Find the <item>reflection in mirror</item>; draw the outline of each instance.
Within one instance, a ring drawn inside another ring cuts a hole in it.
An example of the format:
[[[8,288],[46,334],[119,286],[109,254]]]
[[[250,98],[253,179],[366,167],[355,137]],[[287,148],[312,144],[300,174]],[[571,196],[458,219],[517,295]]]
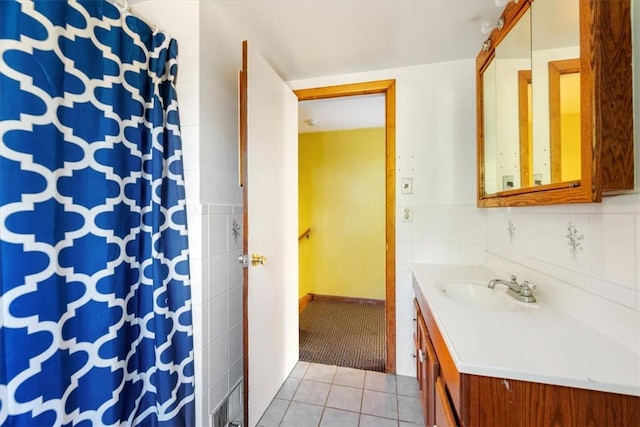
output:
[[[497,124],[496,99],[496,71],[495,60],[492,60],[485,70],[482,77],[483,81],[483,128],[484,150],[484,178],[484,188],[486,193],[494,193],[498,190],[497,183],[497,132],[496,128]]]
[[[532,36],[532,101],[533,115],[536,119],[532,148],[533,162],[533,183],[547,184],[580,180],[580,131],[579,107],[580,103],[579,76],[579,63],[575,71],[562,71],[552,77],[551,73],[558,71],[552,64],[557,64],[561,70],[567,65],[563,61],[580,57],[579,0],[537,0],[531,4]],[[568,102],[575,97],[574,107],[561,107],[562,103]],[[567,88],[573,78],[574,89]],[[569,144],[569,138],[575,143]]]
[[[518,88],[519,110],[520,153],[520,167],[521,183],[522,187],[527,187],[532,185],[533,156],[531,155],[532,149],[532,134],[533,130],[532,115],[532,99],[531,70],[520,70],[518,73]]]
[[[496,124],[496,148],[493,158],[486,152],[485,163],[485,193],[489,194],[502,191],[516,189],[522,187],[521,160],[521,137],[530,140],[532,133],[530,129],[521,133],[520,124],[519,72],[523,70],[531,70],[531,37],[530,14],[528,9],[495,49],[495,62]],[[532,109],[528,108],[527,117],[535,114]],[[487,168],[493,162],[495,162],[495,167]],[[490,182],[496,182],[493,186],[486,185]]]
[[[549,110],[550,132],[551,180],[555,182],[578,181],[581,177],[581,160],[580,153],[581,149],[580,116],[580,59],[569,59],[567,60],[553,61],[549,62]]]

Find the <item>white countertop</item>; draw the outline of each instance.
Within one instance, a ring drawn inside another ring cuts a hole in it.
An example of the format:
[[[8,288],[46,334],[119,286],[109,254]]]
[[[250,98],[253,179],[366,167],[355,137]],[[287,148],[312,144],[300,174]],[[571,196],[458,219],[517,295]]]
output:
[[[413,273],[434,317],[459,372],[463,373],[543,383],[640,396],[640,353],[636,353],[571,317],[542,302],[534,303],[536,307],[528,307],[523,302],[523,311],[490,312],[449,299],[442,291],[438,284],[448,281],[485,284],[498,276],[481,266],[468,266],[413,264]],[[505,292],[506,288],[497,284],[495,292]]]

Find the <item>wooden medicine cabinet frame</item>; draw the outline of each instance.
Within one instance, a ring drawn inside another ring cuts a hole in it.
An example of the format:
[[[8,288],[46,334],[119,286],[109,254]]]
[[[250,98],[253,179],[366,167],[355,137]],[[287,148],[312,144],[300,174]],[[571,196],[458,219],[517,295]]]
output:
[[[477,181],[478,207],[523,206],[601,202],[604,195],[619,194],[634,189],[634,157],[631,6],[630,0],[579,0],[581,114],[580,123],[581,180],[525,187],[488,194],[484,192],[485,179],[484,144],[483,73],[495,57],[495,49],[536,0],[512,0],[507,4],[501,17],[503,24],[501,29],[494,29],[476,59],[477,140],[478,172]],[[534,114],[532,132],[536,133],[536,118]]]

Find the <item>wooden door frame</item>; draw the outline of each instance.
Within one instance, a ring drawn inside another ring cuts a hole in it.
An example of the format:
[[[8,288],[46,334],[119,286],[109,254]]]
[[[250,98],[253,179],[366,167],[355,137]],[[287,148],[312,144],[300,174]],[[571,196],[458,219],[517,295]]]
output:
[[[243,202],[243,223],[242,227],[243,233],[243,256],[248,256],[248,192],[247,153],[248,131],[248,43],[245,39],[242,43],[242,67],[239,73],[239,169],[240,186],[243,194],[242,198]],[[249,423],[249,358],[248,319],[248,268],[243,266],[242,310],[243,350],[243,420]]]
[[[395,209],[396,203],[395,192],[396,187],[395,170],[395,156],[396,106],[395,79],[377,81],[294,90],[294,94],[298,97],[298,101],[304,101],[372,94],[385,94],[385,229],[386,250],[385,261],[385,315],[386,357],[385,370],[389,373],[395,373],[396,369],[396,278]]]

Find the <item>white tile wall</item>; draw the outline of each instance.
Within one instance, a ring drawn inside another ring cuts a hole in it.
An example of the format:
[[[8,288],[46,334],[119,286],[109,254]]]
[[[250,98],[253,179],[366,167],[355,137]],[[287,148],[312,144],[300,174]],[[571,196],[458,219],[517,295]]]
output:
[[[640,256],[640,234],[638,217],[640,213],[640,195],[632,194],[607,198],[600,204],[567,205],[510,209],[487,209],[488,251],[565,282],[590,294],[639,311],[640,276],[639,272]],[[571,252],[569,224],[576,231],[577,250]],[[507,230],[509,219],[515,225],[515,236],[512,242]]]
[[[195,409],[196,413],[195,426],[209,426],[211,422],[211,418],[209,412],[210,405],[209,404],[209,392],[208,390],[201,394],[196,394],[196,407]]]
[[[234,325],[242,320],[242,284],[234,288],[230,289],[228,296],[229,312],[229,324]]]
[[[439,206],[413,206],[413,218],[411,238],[412,254],[411,259],[415,262],[450,264],[472,264],[481,265],[483,261],[483,254],[486,248],[486,215],[484,211],[477,208],[473,205],[441,205]]]
[[[635,275],[635,262],[636,258],[635,249],[634,214],[597,214],[589,215],[590,225],[586,237],[592,242],[589,261],[591,265],[591,276],[623,287],[635,289],[636,280]]]
[[[191,260],[201,260],[206,258],[208,253],[207,238],[208,240],[208,221],[207,216],[200,213],[192,213],[192,208],[194,204],[187,200],[187,206],[188,212],[187,216],[188,226],[188,240],[190,256]],[[187,180],[186,185],[186,191],[187,195],[190,193],[189,188],[189,183]]]
[[[228,371],[229,347],[229,336],[226,332],[211,343],[210,348],[209,360],[210,376],[213,381],[215,381],[222,375]]]
[[[227,215],[223,214],[209,215],[209,234],[208,238],[209,244],[209,255],[220,255],[226,253],[228,245],[227,231],[228,227]],[[220,210],[220,207],[216,207]]]
[[[229,329],[229,359],[234,362],[241,358],[243,354],[243,345],[242,326],[242,322],[238,322]]]
[[[216,339],[223,334],[227,332],[229,328],[228,317],[228,308],[227,293],[225,292],[224,294],[210,300],[209,305],[210,310],[209,313],[209,329],[210,339]]]
[[[233,219],[239,224],[236,228],[238,241],[242,242],[242,228],[241,215],[233,212],[241,212],[241,206],[197,205],[192,203],[189,207],[189,232],[191,277],[192,283],[195,361],[197,379],[196,388],[196,398],[197,426],[210,419],[208,413],[215,409],[220,402],[242,377],[242,268],[236,259],[241,252],[234,238]]]
[[[198,170],[184,170],[184,178],[186,189],[186,199],[188,204],[195,204],[199,203],[200,195],[200,175]]]
[[[183,153],[183,166],[185,170],[194,171],[199,168],[199,134],[198,136],[199,126],[181,126],[181,134]]]
[[[228,254],[221,255],[216,255],[209,258],[208,266],[209,266],[210,285],[209,290],[211,297],[214,298],[225,293],[228,287]]]
[[[207,281],[200,284],[201,289],[207,289],[201,293],[202,303],[194,303],[194,339],[201,364],[202,370],[198,371],[198,379],[204,384],[195,391],[200,393],[196,401],[202,406],[196,411],[208,414],[216,408],[221,401],[242,377],[242,266],[236,261],[241,250],[235,249],[233,234],[233,219],[237,219],[241,206],[208,205],[201,208],[200,223],[205,224],[200,231],[201,246],[209,248],[201,260],[191,258],[191,265],[203,269],[202,277],[207,277]],[[236,229],[240,243],[242,240],[242,222]]]
[[[208,366],[204,362],[205,358],[204,351],[196,349],[194,352],[194,365],[197,372],[200,373],[197,382],[196,380],[195,391],[197,395],[202,395],[204,385],[204,381],[201,380],[203,376],[202,373],[204,369],[208,369]]]

